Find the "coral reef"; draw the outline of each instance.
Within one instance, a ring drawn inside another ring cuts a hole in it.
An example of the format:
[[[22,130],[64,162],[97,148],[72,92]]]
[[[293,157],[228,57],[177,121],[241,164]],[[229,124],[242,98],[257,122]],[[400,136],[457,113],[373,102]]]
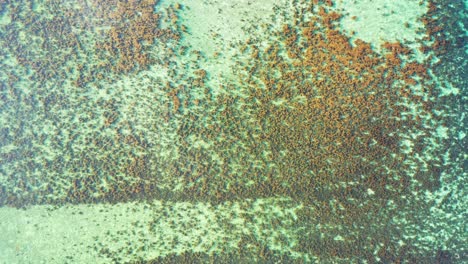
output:
[[[169,58],[175,56],[174,52],[158,53],[153,50],[170,50],[169,45],[177,46],[179,36],[176,9],[172,7],[156,10],[157,1],[94,1],[77,3],[57,1],[31,4],[27,1],[16,1],[4,5],[4,15],[10,18],[11,22],[0,27],[2,34],[1,44],[4,48],[1,54],[3,71],[0,75],[2,90],[2,146],[1,159],[8,161],[2,164],[0,203],[20,207],[32,204],[51,203],[115,202],[127,199],[140,199],[155,186],[155,179],[149,172],[156,159],[150,159],[145,151],[151,144],[137,127],[137,119],[130,120],[125,108],[135,106],[134,98],[126,98],[127,103],[115,94],[124,92],[121,83],[118,88],[111,84],[121,82],[123,74],[134,76],[153,65],[164,67]],[[169,110],[159,106],[161,120]],[[163,99],[152,99],[157,102]]]
[[[137,68],[144,69],[154,62],[147,50],[153,45],[155,41],[162,42],[167,42],[171,39],[176,40],[180,37],[176,30],[164,29],[160,27],[161,14],[154,9],[158,1],[154,0],[130,1],[119,1],[97,0],[92,2],[97,18],[109,23],[110,29],[106,31],[106,37],[103,41],[96,44],[97,49],[105,51],[105,55],[108,60],[114,59],[112,65],[110,66],[113,71],[126,73]],[[170,17],[173,23],[177,25],[177,15],[171,10]]]
[[[429,262],[416,256],[420,249],[413,238],[404,235],[402,222],[409,226],[417,224],[423,214],[411,215],[415,207],[420,212],[430,212],[430,204],[424,201],[422,193],[438,192],[451,165],[444,163],[448,144],[447,127],[456,123],[456,118],[447,118],[451,99],[462,101],[461,96],[447,96],[434,79],[434,72],[448,73],[434,60],[435,56],[448,56],[451,48],[463,46],[464,38],[445,35],[443,24],[451,21],[438,16],[440,3],[431,0],[428,14],[423,20],[428,30],[420,51],[433,54],[422,60],[417,60],[415,50],[401,42],[386,42],[378,49],[341,31],[338,25],[342,15],[332,9],[334,1],[294,1],[293,12],[276,14],[285,24],[279,27],[265,26],[266,32],[250,32],[251,38],[236,46],[234,77],[220,80],[219,87],[210,86],[217,77],[201,65],[207,55],[181,44],[182,35],[190,33],[190,26],[181,25],[177,13],[185,8],[178,4],[160,10],[157,0],[136,1],[94,0],[75,5],[54,1],[47,1],[49,16],[39,16],[32,7],[21,2],[8,4],[8,14],[13,22],[0,28],[6,37],[2,40],[0,81],[2,110],[9,114],[0,121],[0,181],[0,205],[20,207],[36,204],[114,203],[132,201],[201,202],[214,206],[271,197],[285,197],[301,207],[293,221],[271,217],[274,210],[263,205],[254,213],[242,215],[247,223],[257,223],[261,217],[270,226],[286,225],[294,238],[276,233],[251,232],[239,241],[239,252],[226,254],[258,256],[259,261],[306,261],[308,254],[324,259],[366,260],[370,262]],[[217,257],[196,253],[187,253],[154,260],[158,262],[184,261],[193,258],[214,262]],[[299,254],[295,259],[263,243],[269,239]],[[101,255],[119,255],[102,250]],[[262,217],[262,212],[268,211],[272,214]],[[440,251],[437,258],[443,258],[445,253]],[[192,222],[181,222],[185,228]],[[216,52],[215,58],[225,56]]]

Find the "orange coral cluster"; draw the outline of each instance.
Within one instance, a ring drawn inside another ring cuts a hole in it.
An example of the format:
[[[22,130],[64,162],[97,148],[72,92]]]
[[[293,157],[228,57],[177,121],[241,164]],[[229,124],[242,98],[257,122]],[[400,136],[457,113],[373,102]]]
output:
[[[400,150],[400,134],[410,129],[420,129],[422,124],[420,119],[402,118],[402,113],[409,110],[399,103],[404,96],[411,101],[422,103],[430,111],[430,102],[412,94],[410,85],[417,81],[424,83],[428,77],[425,65],[407,60],[412,51],[400,43],[384,43],[383,48],[388,51],[382,55],[373,51],[370,45],[359,39],[351,43],[350,38],[338,30],[337,23],[341,16],[337,13],[321,7],[318,15],[308,21],[285,25],[277,32],[271,32],[270,45],[263,50],[252,40],[247,41],[247,46],[241,47],[241,52],[250,51],[250,58],[255,58],[250,65],[239,64],[242,73],[239,77],[241,88],[248,91],[247,97],[218,95],[219,108],[215,121],[204,127],[193,127],[192,133],[214,141],[218,149],[224,150],[222,158],[225,165],[221,169],[211,165],[210,161],[203,162],[203,154],[188,151],[186,155],[195,165],[189,170],[181,169],[193,196],[217,202],[228,199],[282,195],[293,197],[310,203],[323,202],[335,199],[343,205],[347,212],[366,212],[379,209],[386,200],[404,193],[409,187],[408,165],[404,164],[405,156]],[[349,197],[362,199],[366,188],[373,189],[381,202],[371,203],[361,207],[357,202],[348,202]],[[357,181],[363,183],[358,187],[335,188],[340,182]],[[245,169],[236,171],[228,165],[234,161]],[[433,177],[423,186],[429,186],[437,181],[437,176]],[[236,84],[227,84],[226,90],[237,90]],[[286,102],[279,105],[272,104],[278,100]],[[301,21],[300,17],[295,17],[294,21]],[[263,166],[251,166],[256,162]],[[245,185],[250,179],[253,185]],[[307,100],[294,100],[301,97]]]
[[[320,7],[319,14],[308,21],[285,25],[281,30],[270,35],[276,37],[264,51],[254,43],[243,49],[251,51],[251,57],[255,59],[251,65],[240,66],[243,71],[239,78],[249,92],[246,98],[225,99],[221,119],[223,124],[231,124],[228,132],[222,127],[218,129],[228,135],[234,135],[248,146],[242,149],[266,164],[263,170],[250,169],[246,176],[253,181],[253,185],[233,184],[227,189],[223,182],[236,182],[235,174],[229,172],[220,180],[213,179],[193,187],[194,192],[206,197],[214,187],[218,199],[226,199],[283,195],[299,200],[314,209],[303,213],[305,218],[320,218],[321,222],[350,227],[366,224],[371,216],[380,217],[379,221],[385,222],[392,218],[392,210],[408,210],[404,196],[410,195],[410,190],[426,189],[433,190],[439,186],[440,171],[425,172],[423,166],[411,169],[405,161],[408,157],[401,149],[402,134],[415,130],[426,131],[420,117],[402,116],[411,110],[400,103],[404,100],[422,105],[426,115],[431,115],[433,108],[430,99],[415,95],[411,86],[419,82],[426,90],[433,90],[427,68],[431,65],[411,60],[412,50],[400,43],[383,43],[383,54],[373,51],[370,45],[359,39],[353,42],[336,27],[341,15]],[[372,262],[371,250],[358,250],[349,241],[362,242],[365,238],[361,234],[345,238],[348,242],[325,241],[319,242],[306,238],[299,248],[311,252],[319,252],[312,247],[327,248],[321,255],[329,257],[351,257],[357,254],[367,254]],[[394,250],[390,241],[384,240],[385,247],[379,251],[379,256],[387,260]],[[243,112],[253,113],[258,126],[244,125],[242,121]],[[382,212],[389,200],[394,201],[397,209],[386,209],[387,213]],[[240,110],[229,107],[234,102],[245,106]],[[423,156],[421,146],[412,150]],[[271,159],[263,155],[267,152],[271,152]],[[417,178],[412,177],[412,170],[416,171]],[[372,190],[373,197],[369,198],[368,190]],[[420,183],[414,185],[414,178]]]
[[[159,39],[164,38],[164,42],[170,39],[179,39],[178,33],[168,29],[161,29],[160,24],[161,14],[155,12],[155,6],[158,1],[154,0],[119,1],[113,0],[95,0],[92,4],[102,12],[97,13],[106,21],[110,21],[111,28],[107,33],[108,39],[102,42],[97,44],[97,48],[108,52],[110,58],[118,58],[111,67],[118,72],[128,72],[138,68],[145,68],[152,63],[151,57],[145,50],[154,43],[155,39]],[[175,18],[174,23],[177,23],[177,16],[171,14]]]
[[[76,6],[72,8],[68,5],[61,6],[52,1],[47,3],[48,11],[55,15],[53,20],[46,18],[32,11],[27,12],[28,16],[24,17],[24,10],[29,4],[18,1],[12,4],[12,17],[17,17],[16,21],[21,21],[25,25],[20,29],[14,29],[6,36],[11,39],[9,44],[14,51],[20,64],[28,67],[35,72],[39,81],[46,81],[55,78],[66,80],[73,76],[75,85],[80,87],[93,81],[109,78],[110,73],[126,73],[139,69],[144,69],[156,61],[155,56],[150,55],[149,49],[156,45],[155,40],[162,46],[171,41],[177,41],[180,37],[177,15],[177,8],[171,7],[164,10],[155,10],[158,0],[134,0],[130,1],[108,0],[93,0]],[[20,41],[17,36],[20,31],[24,31],[28,37],[37,35],[41,38],[40,42],[29,40],[31,47]],[[166,21],[166,27],[161,25],[162,20]]]
[[[289,182],[294,186],[292,196],[299,189],[304,189],[301,194],[323,184],[354,179],[362,174],[376,174],[368,180],[380,182],[372,188],[383,191],[389,177],[377,176],[383,174],[383,170],[375,167],[370,167],[363,170],[360,165],[398,151],[399,146],[397,132],[407,124],[398,123],[396,113],[402,110],[392,103],[398,101],[397,89],[391,87],[395,82],[409,76],[418,75],[423,78],[427,77],[424,66],[416,63],[408,63],[403,70],[400,56],[409,54],[409,49],[397,43],[383,45],[392,52],[387,58],[383,58],[371,50],[369,44],[357,40],[352,47],[349,39],[335,28],[334,24],[341,16],[321,8],[317,17],[303,25],[299,39],[304,39],[303,43],[292,41],[298,39],[297,33],[288,25],[283,28],[283,47],[288,54],[295,54],[293,64],[299,66],[293,67],[276,53],[268,51],[260,58],[264,61],[252,67],[262,68],[266,65],[274,65],[275,69],[261,72],[259,76],[265,89],[253,89],[253,97],[260,100],[261,106],[268,109],[258,111],[257,119],[262,121],[266,138],[277,150],[274,154],[285,178],[281,181]],[[293,98],[299,94],[309,99],[305,105],[294,103],[295,110],[275,106],[269,103],[277,98]],[[285,150],[290,154],[285,158],[281,158],[280,152]],[[273,77],[276,71],[280,72],[281,79]],[[321,23],[326,28],[317,28]],[[399,188],[400,182],[394,182]],[[318,175],[312,178],[311,173]],[[378,144],[373,144],[374,139]]]

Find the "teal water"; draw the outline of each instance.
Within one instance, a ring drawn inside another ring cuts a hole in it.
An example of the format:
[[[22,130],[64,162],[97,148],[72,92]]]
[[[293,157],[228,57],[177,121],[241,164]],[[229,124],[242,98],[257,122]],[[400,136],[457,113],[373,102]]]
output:
[[[284,1],[249,2],[209,1],[89,1],[0,1],[0,234],[0,263],[311,263],[462,263],[468,259],[466,244],[466,150],[465,117],[466,83],[466,4],[461,1]]]

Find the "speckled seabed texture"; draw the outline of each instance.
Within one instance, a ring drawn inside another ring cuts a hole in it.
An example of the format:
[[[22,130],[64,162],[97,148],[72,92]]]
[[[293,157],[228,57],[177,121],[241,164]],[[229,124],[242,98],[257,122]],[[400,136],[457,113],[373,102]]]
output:
[[[396,263],[462,263],[467,260],[466,135],[463,103],[466,98],[466,78],[462,69],[466,62],[466,4],[459,1],[422,1],[418,0],[254,1],[247,0],[163,1],[51,1],[0,2],[0,94],[0,263],[272,263]],[[324,46],[330,51],[303,52],[285,46],[312,39],[323,45],[307,21],[318,15],[317,30],[326,32],[326,38],[352,43],[349,48],[361,49],[365,63],[350,54],[341,61],[332,42]],[[450,36],[462,52],[440,52],[439,33],[429,18],[435,4],[441,8],[435,17],[444,17],[444,8],[458,7],[460,20],[452,23],[463,35]],[[355,110],[323,99],[320,93],[329,94],[326,78],[342,78],[334,72],[347,64],[357,75],[342,80],[382,89],[368,94],[365,86],[359,95],[339,86],[335,100],[364,108]],[[346,109],[374,123],[382,118],[382,136],[364,121],[346,122]],[[338,64],[331,72],[326,66],[301,63],[295,54]],[[313,114],[323,119],[309,125],[321,133],[298,132]],[[295,80],[320,91],[305,95],[297,91]],[[393,65],[387,76],[378,78],[381,65]],[[369,71],[352,68],[359,63],[377,65]],[[358,137],[348,131],[353,123],[363,128]],[[313,71],[312,82],[302,68]],[[382,105],[371,100],[382,94]],[[334,119],[344,127],[327,124]],[[314,136],[325,136],[317,145]],[[432,67],[428,72],[420,69],[428,64]],[[344,109],[338,114],[327,109]],[[311,159],[318,164],[301,164]],[[338,139],[336,130],[347,138]]]

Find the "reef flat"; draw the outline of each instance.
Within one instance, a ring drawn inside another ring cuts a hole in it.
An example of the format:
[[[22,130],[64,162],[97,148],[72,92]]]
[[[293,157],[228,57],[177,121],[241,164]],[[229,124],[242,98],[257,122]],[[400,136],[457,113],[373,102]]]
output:
[[[460,1],[346,1],[342,0],[246,1],[115,1],[98,0],[80,1],[0,1],[0,68],[0,213],[4,219],[0,227],[8,237],[0,246],[11,263],[115,262],[120,263],[185,263],[202,262],[269,263],[273,261],[292,263],[449,263],[467,260],[464,220],[466,216],[464,105],[466,98],[466,6]],[[68,229],[69,224],[79,226],[82,231]],[[41,241],[47,235],[55,242]]]

